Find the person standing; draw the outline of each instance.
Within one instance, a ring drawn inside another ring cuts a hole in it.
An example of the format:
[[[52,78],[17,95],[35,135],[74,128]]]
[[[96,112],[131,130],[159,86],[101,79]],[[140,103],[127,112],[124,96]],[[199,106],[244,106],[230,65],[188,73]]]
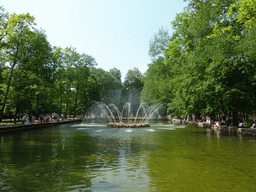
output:
[[[54,112],[52,116],[53,116],[54,123],[55,122],[57,122],[57,118],[58,114]]]
[[[226,123],[229,127],[229,118],[227,114],[226,119]]]
[[[49,123],[50,119],[49,115],[47,113],[45,122],[48,123]]]
[[[32,124],[36,123],[35,122],[35,116],[32,115],[31,118]]]
[[[25,124],[26,120],[27,116],[26,118],[26,114],[24,114],[22,118],[22,124]]]
[[[26,116],[26,120],[25,125],[28,125],[30,122],[29,118],[30,117]]]
[[[251,130],[255,129],[255,121],[251,127]]]
[[[218,120],[216,123],[216,127],[219,128],[220,128],[220,125]]]
[[[44,119],[43,115],[41,114],[40,113],[39,120],[40,118],[40,123],[42,123]]]

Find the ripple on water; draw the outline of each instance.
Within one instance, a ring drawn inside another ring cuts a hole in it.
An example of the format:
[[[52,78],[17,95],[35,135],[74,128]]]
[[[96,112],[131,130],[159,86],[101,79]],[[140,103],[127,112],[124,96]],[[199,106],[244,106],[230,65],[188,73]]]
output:
[[[91,186],[92,187],[86,188],[87,190],[98,191],[104,190],[105,191],[110,191],[115,189],[119,189],[123,188],[123,186],[112,183],[105,181],[96,181],[98,182],[93,182]]]
[[[73,127],[106,127],[106,125],[104,124],[90,123],[83,123],[81,124],[77,124],[71,126]]]
[[[85,130],[89,128],[87,128],[78,128],[75,130]]]
[[[175,130],[175,128],[166,128],[162,127],[164,128],[159,128],[157,129],[170,130]]]

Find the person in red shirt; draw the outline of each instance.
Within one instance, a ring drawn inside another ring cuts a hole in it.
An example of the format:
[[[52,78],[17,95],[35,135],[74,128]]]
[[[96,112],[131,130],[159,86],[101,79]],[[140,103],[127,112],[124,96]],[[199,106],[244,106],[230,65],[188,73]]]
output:
[[[48,114],[46,118],[46,123],[49,123],[49,119],[50,121]]]

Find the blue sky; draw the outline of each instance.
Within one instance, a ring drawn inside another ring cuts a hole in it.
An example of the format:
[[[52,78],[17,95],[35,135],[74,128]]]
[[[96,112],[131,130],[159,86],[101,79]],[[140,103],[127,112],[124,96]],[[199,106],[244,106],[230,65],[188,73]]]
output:
[[[142,73],[146,72],[147,66],[151,61],[148,54],[149,46],[149,41],[161,26],[168,28],[171,35],[172,31],[170,22],[174,20],[176,14],[182,12],[187,3],[182,0],[43,0],[0,0],[0,4],[10,13],[29,13],[36,18],[37,27],[45,30],[49,41],[52,46],[59,46],[63,48],[71,46],[77,49],[78,53],[85,53],[94,57],[98,65],[97,67],[107,70],[115,67],[121,70],[123,81],[128,70],[137,66]]]

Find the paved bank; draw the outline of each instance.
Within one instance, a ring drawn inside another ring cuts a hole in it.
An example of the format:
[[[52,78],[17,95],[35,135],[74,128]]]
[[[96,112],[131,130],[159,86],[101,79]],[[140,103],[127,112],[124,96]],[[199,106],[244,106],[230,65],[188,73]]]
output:
[[[12,132],[22,130],[26,130],[40,128],[55,126],[63,124],[75,123],[77,122],[81,123],[83,121],[81,120],[68,120],[66,121],[55,122],[43,123],[36,123],[34,124],[22,125],[8,126],[0,127],[0,133],[8,132]]]

